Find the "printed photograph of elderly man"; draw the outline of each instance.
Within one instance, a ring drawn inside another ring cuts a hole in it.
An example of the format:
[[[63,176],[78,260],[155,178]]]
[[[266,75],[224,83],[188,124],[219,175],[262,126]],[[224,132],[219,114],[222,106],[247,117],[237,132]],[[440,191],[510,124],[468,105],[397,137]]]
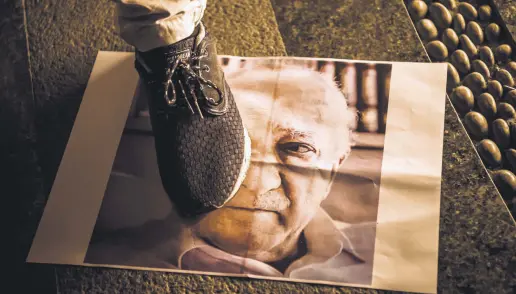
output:
[[[228,276],[245,274],[305,281],[319,281],[367,285],[371,283],[377,213],[391,65],[341,61],[292,58],[254,58],[220,57],[220,61],[251,140],[251,162],[246,178],[235,196],[221,208],[192,218],[182,218],[163,189],[157,166],[152,135],[144,95],[136,95],[118,150],[102,205],[84,263],[223,274]]]

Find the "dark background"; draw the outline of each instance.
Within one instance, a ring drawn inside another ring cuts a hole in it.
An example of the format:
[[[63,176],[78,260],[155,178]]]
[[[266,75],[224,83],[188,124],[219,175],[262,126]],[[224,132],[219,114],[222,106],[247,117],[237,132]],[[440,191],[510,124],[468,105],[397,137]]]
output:
[[[144,292],[239,292],[360,293],[377,291],[240,279],[103,269],[87,269],[78,267],[23,264],[54,178],[97,52],[101,50],[131,51],[116,35],[112,21],[113,5],[111,1],[5,0],[0,0],[0,177],[2,204],[5,228],[2,240],[9,246],[1,251],[7,275],[2,286],[8,293],[87,292],[139,293]],[[205,23],[220,40],[220,53],[234,55],[282,55],[424,62],[428,60],[400,0],[314,0],[271,0],[213,1],[209,1]],[[516,228],[507,210],[486,174],[451,106],[447,102],[445,125],[439,259],[439,293],[510,293],[516,291]],[[516,3],[512,0],[495,0],[510,30],[516,34]]]

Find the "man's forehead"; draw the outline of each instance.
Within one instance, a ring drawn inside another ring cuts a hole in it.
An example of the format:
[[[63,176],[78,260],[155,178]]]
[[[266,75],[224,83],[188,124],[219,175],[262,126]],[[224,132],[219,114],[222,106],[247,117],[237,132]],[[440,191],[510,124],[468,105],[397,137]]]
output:
[[[240,110],[244,115],[255,121],[260,119],[265,123],[267,119],[280,129],[295,129],[308,132],[317,132],[324,128],[347,127],[349,117],[344,115],[347,111],[346,102],[342,94],[319,74],[305,70],[285,70],[278,72],[269,70],[265,71],[250,71],[243,74],[234,80],[228,79]]]

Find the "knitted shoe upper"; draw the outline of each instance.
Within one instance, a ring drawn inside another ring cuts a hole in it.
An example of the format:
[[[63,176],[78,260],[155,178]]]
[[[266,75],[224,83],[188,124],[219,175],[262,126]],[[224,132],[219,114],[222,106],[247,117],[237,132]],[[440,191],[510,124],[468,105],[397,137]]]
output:
[[[217,60],[215,40],[207,34],[199,42],[195,42],[198,33],[187,39],[175,44],[143,53],[137,52],[136,66],[149,91],[149,106],[159,169],[164,188],[179,212],[185,216],[195,215],[221,206],[229,199],[240,175],[244,158],[244,127],[235,102]]]

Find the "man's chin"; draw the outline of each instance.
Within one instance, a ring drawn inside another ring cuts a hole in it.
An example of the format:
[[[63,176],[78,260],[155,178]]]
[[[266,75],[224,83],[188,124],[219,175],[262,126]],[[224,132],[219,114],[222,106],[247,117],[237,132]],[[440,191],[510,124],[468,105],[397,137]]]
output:
[[[280,223],[278,214],[274,212],[233,207],[224,207],[206,215],[196,226],[196,233],[202,238],[208,241],[220,249],[234,255],[245,257],[250,257],[258,260],[269,261],[267,257],[270,251],[284,240],[286,235],[285,229]]]

